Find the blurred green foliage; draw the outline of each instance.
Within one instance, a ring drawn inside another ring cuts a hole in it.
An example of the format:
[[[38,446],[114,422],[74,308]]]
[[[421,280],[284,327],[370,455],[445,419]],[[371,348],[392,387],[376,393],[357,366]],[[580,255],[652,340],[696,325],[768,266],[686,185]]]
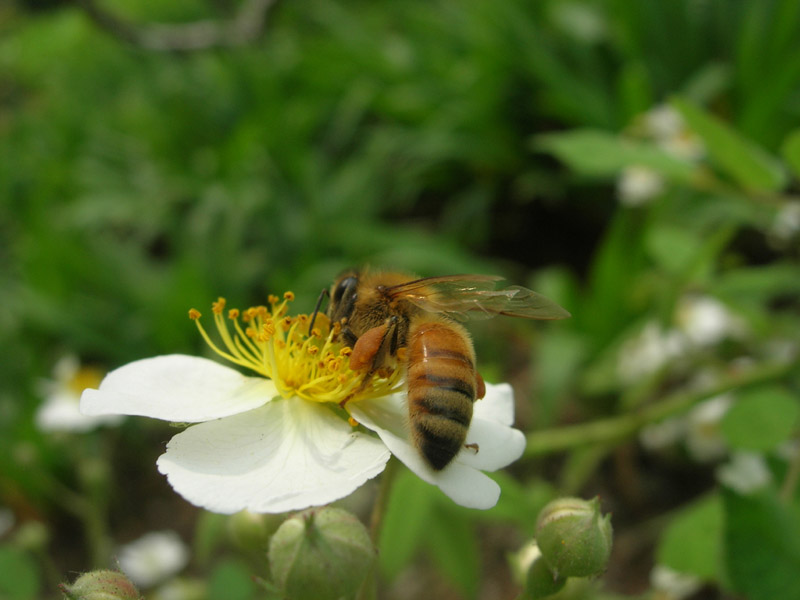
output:
[[[480,598],[515,589],[490,553],[508,552],[532,536],[537,510],[555,494],[603,495],[620,537],[605,588],[621,594],[643,594],[653,561],[698,577],[706,585],[755,598],[789,597],[797,587],[798,370],[800,327],[800,94],[800,4],[793,0],[506,0],[281,3],[269,14],[265,36],[252,44],[182,53],[140,50],[101,30],[73,3],[18,1],[0,6],[0,328],[7,352],[0,364],[0,501],[21,521],[40,520],[50,524],[49,560],[39,548],[3,546],[4,558],[24,566],[26,590],[98,562],[104,546],[166,524],[191,532],[197,519],[158,477],[153,462],[170,431],[142,420],[84,436],[41,432],[33,423],[42,395],[38,384],[67,353],[107,369],[153,354],[205,351],[185,311],[205,307],[221,293],[240,307],[292,288],[299,310],[310,311],[318,293],[344,267],[365,263],[420,273],[496,272],[551,296],[574,314],[568,322],[532,326],[500,320],[473,328],[483,373],[493,380],[512,378],[518,393],[518,424],[534,442],[538,431],[596,419],[602,424],[554,458],[530,456],[496,478],[504,492],[496,509],[480,514],[459,509],[433,489],[403,472],[391,498],[380,545],[385,585],[403,585],[403,573],[424,573],[450,597]],[[691,405],[670,416],[683,434],[656,450],[620,430],[640,432],[646,423],[629,424],[639,410],[686,392],[704,401],[703,388],[728,385],[735,408],[702,431],[723,438],[724,452],[709,463],[690,453]],[[238,2],[189,0],[161,3],[117,0],[106,7],[139,24],[217,18]],[[195,559],[215,589],[235,589],[242,599],[256,595],[240,558],[228,558],[220,527],[201,537],[204,557]],[[758,452],[769,468],[769,482],[754,495],[715,483],[714,466],[742,448]],[[630,169],[643,169],[655,192],[633,201],[621,190]],[[666,107],[683,124],[668,142],[653,132],[654,109]],[[752,366],[780,366],[739,395],[736,378]],[[624,532],[647,539],[648,564],[639,564]],[[606,597],[600,583],[561,592],[564,597]],[[748,563],[766,531],[771,562]],[[91,458],[100,456],[110,473],[86,472]],[[14,586],[0,579],[0,589],[23,598]],[[100,511],[77,524],[87,504]]]

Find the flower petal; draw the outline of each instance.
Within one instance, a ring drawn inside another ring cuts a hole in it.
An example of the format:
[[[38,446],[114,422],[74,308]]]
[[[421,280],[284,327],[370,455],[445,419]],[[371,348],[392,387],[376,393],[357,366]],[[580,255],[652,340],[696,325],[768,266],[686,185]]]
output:
[[[81,413],[89,415],[114,414],[138,415],[178,422],[202,422],[251,410],[266,403],[278,394],[274,383],[266,378],[245,376],[230,368],[204,358],[181,355],[167,355],[136,361],[123,366],[109,373],[103,380],[98,390],[85,390],[81,398]]]
[[[231,513],[246,509],[256,512],[278,513],[328,503],[347,495],[382,471],[391,454],[377,438],[356,431],[326,406],[293,398],[278,398],[268,404],[247,413],[195,425],[172,438],[165,453],[158,460],[158,467],[175,490],[189,501],[214,512]]]
[[[102,425],[116,425],[124,419],[123,415],[112,414],[87,416],[79,411],[79,398],[77,394],[58,391],[49,397],[47,401],[39,407],[35,415],[36,426],[42,431],[49,432],[63,431],[84,433]]]
[[[523,453],[526,442],[524,434],[518,430],[501,424],[495,421],[485,420],[478,416],[473,418],[467,437],[465,447],[457,456],[455,460],[471,467],[485,471],[495,471],[517,460]],[[478,446],[473,449],[472,445]]]
[[[506,465],[520,456],[524,447],[524,437],[522,433],[493,420],[484,420],[481,415],[473,419],[466,443],[474,442],[480,445],[478,452],[470,448],[463,449],[443,471],[434,471],[424,460],[410,441],[407,426],[407,415],[404,407],[405,393],[400,393],[388,397],[355,403],[349,407],[351,414],[366,427],[376,432],[392,453],[423,480],[436,486],[457,503],[470,508],[488,509],[495,505],[501,491],[497,484],[477,469],[496,469]],[[501,388],[498,397],[501,404],[506,402],[503,386],[491,386]]]
[[[513,389],[508,383],[494,384],[486,383],[486,392],[484,398],[477,400],[474,405],[473,414],[473,419],[478,418],[495,421],[510,426],[514,424],[514,404]]]

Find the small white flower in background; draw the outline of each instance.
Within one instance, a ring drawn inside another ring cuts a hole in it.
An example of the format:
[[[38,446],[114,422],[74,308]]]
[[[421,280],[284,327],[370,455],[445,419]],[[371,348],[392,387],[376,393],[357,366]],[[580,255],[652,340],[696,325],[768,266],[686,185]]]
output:
[[[656,371],[675,358],[684,354],[687,350],[685,337],[679,332],[673,329],[665,330],[655,321],[649,321],[638,334],[626,340],[622,345],[618,354],[617,371],[621,380],[630,383]]]
[[[650,572],[650,582],[654,592],[653,596],[654,600],[682,600],[692,595],[700,589],[702,585],[702,581],[696,576],[690,574],[682,573],[664,565],[656,564]]]
[[[163,581],[182,570],[189,562],[189,552],[187,547],[175,531],[149,532],[137,540],[120,547],[118,555],[118,560],[120,568],[136,585],[144,588],[150,587]]]
[[[773,479],[765,458],[759,453],[739,451],[732,454],[730,462],[719,467],[716,472],[717,480],[721,483],[741,494],[746,495],[757,491],[767,486]]]
[[[792,201],[784,203],[775,216],[769,232],[772,239],[779,244],[785,244],[800,234],[800,201]]]
[[[617,180],[617,194],[620,202],[627,206],[639,206],[648,203],[663,192],[665,187],[663,178],[655,170],[642,166],[630,166],[623,169]]]
[[[624,341],[620,348],[617,361],[617,372],[623,382],[630,383],[656,371],[670,362],[695,350],[703,349],[717,344],[726,339],[742,337],[747,331],[745,323],[723,304],[712,297],[690,293],[679,300],[674,317],[675,327],[666,329],[654,320],[647,322],[640,332]]]
[[[686,423],[684,418],[680,417],[666,419],[660,422],[654,423],[643,427],[639,434],[639,438],[640,442],[644,448],[650,451],[656,451],[673,446],[685,438],[686,430]]]
[[[690,343],[695,346],[708,346],[716,344],[729,337],[737,337],[744,333],[745,327],[742,321],[727,309],[725,305],[712,297],[700,295],[690,294],[681,298],[676,311],[676,321],[678,326]]]
[[[46,432],[54,432],[58,431],[79,433],[88,431],[102,425],[116,425],[124,418],[120,415],[104,415],[90,416],[82,414],[79,409],[81,394],[85,389],[97,387],[105,374],[96,368],[82,366],[75,356],[70,355],[62,358],[54,366],[53,379],[41,381],[40,392],[44,398],[35,415],[35,421],[38,428]]]
[[[666,140],[682,134],[686,128],[685,123],[680,113],[668,104],[658,104],[643,114],[643,122],[646,134],[655,139],[660,140]]]
[[[720,466],[716,471],[717,480],[721,483],[742,494],[750,494],[767,486],[772,480],[772,475],[763,455],[755,452],[737,451],[732,454],[729,462]]]
[[[723,418],[733,404],[733,397],[729,394],[723,394],[709,399],[695,406],[687,415],[686,440],[686,448],[690,455],[698,462],[712,462],[722,458],[728,453],[728,447],[720,431],[720,425]]]
[[[705,148],[700,138],[688,128],[681,114],[669,105],[663,104],[655,107],[645,113],[643,119],[645,134],[652,139],[666,152],[677,158],[693,162],[699,161],[705,154]]]
[[[466,446],[443,471],[434,471],[422,460],[409,439],[401,368],[372,378],[364,387],[361,376],[349,368],[350,349],[337,340],[338,323],[331,326],[324,314],[317,315],[315,330],[308,336],[309,316],[286,317],[287,303],[294,295],[287,291],[283,301],[271,296],[270,307],[254,307],[242,312],[234,308],[224,317],[224,298],[213,304],[214,320],[225,349],[215,346],[200,323],[198,311],[189,311],[205,340],[224,359],[257,372],[258,376],[247,376],[207,359],[182,355],[169,355],[136,361],[109,373],[98,389],[84,392],[80,409],[89,415],[116,414],[140,415],[192,425],[172,438],[156,464],[175,490],[190,502],[214,512],[233,513],[242,510],[277,513],[327,504],[344,497],[381,472],[393,453],[422,479],[436,486],[461,506],[485,509],[496,505],[501,488],[482,472],[500,469],[520,457],[526,441],[522,432],[512,428],[514,408],[511,386],[486,384],[486,396],[475,404]],[[369,431],[354,428],[359,423]]]

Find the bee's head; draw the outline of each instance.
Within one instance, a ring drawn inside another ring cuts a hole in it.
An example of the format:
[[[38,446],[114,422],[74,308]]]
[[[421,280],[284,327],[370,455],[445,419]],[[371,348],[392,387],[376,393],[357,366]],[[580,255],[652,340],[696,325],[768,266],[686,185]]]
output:
[[[350,318],[353,312],[357,298],[357,291],[359,280],[359,275],[357,271],[347,271],[338,277],[332,286],[330,292],[331,300],[329,304],[327,313],[332,323],[337,322],[344,318]]]

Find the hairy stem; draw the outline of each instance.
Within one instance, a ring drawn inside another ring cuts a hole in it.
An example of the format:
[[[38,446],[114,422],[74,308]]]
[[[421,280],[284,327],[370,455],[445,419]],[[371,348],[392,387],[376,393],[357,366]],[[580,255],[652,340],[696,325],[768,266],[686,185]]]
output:
[[[759,365],[746,370],[733,372],[713,386],[702,390],[681,391],[667,396],[659,401],[632,412],[608,418],[571,426],[566,426],[535,432],[528,435],[524,459],[593,444],[614,442],[633,436],[645,426],[682,413],[701,401],[732,390],[780,379],[798,367],[798,360],[787,363],[771,363]]]
[[[370,518],[370,536],[374,545],[378,546],[383,519],[391,493],[391,488],[399,469],[399,461],[392,455],[381,477],[380,486]],[[377,576],[378,566],[376,562],[362,585],[358,595],[358,600],[375,600],[377,596],[378,577]]]

